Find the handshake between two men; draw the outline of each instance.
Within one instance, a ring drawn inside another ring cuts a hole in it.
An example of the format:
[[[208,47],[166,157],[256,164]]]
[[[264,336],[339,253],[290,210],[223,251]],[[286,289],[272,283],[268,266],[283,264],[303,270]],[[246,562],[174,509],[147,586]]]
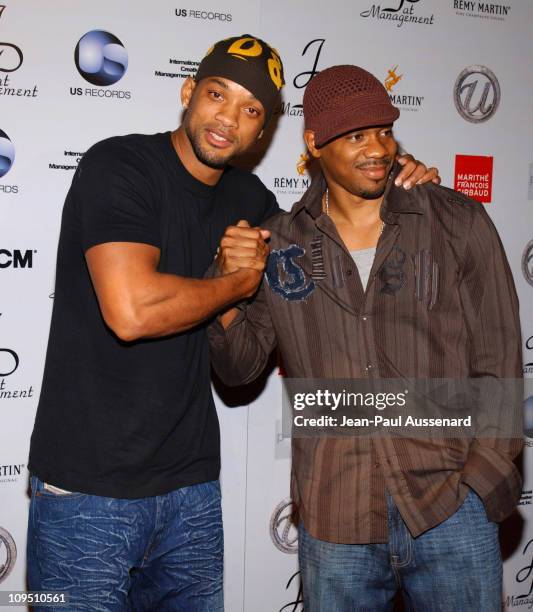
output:
[[[221,240],[216,259],[216,264],[220,273],[224,275],[238,273],[242,278],[241,295],[246,298],[252,297],[259,287],[266,264],[270,250],[266,242],[270,236],[270,231],[256,227],[252,228],[246,220],[240,220],[236,226],[228,226]],[[231,309],[220,315],[219,319],[224,329],[229,325],[237,313],[236,309]]]

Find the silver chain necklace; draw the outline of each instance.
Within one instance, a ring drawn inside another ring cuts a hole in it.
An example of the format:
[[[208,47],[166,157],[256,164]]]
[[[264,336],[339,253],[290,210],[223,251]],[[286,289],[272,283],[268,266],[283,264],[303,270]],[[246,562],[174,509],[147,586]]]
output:
[[[325,197],[325,212],[328,217],[330,216],[329,209],[329,188],[326,188]],[[380,237],[384,230],[385,224],[383,220],[381,220],[381,227],[380,231],[379,236]]]

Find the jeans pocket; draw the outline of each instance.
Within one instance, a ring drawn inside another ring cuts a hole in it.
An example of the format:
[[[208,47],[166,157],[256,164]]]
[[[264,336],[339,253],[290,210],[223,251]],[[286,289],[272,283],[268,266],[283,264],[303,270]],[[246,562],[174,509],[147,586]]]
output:
[[[31,482],[31,489],[36,499],[40,498],[47,499],[64,499],[62,500],[79,498],[85,495],[84,493],[72,491],[67,491],[49,483],[44,482],[32,475]]]

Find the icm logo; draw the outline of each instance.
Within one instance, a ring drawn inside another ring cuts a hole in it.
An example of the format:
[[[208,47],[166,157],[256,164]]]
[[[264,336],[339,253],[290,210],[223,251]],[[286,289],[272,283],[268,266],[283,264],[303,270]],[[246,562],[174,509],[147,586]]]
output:
[[[289,554],[296,554],[298,550],[298,535],[297,530],[292,521],[292,501],[289,499],[285,499],[276,507],[272,515],[270,523],[270,533],[273,544],[282,552]]]
[[[86,80],[94,85],[103,86],[111,85],[119,81],[125,74],[128,66],[128,54],[120,40],[111,33],[101,30],[94,30],[85,34],[79,41],[75,50],[75,62],[80,75]]]
[[[495,75],[489,68],[479,65],[474,65],[466,68],[460,73],[455,83],[454,90],[454,102],[457,110],[462,117],[466,120],[473,123],[480,123],[488,120],[494,115],[499,105],[501,97],[501,92],[499,83]]]
[[[525,278],[528,283],[533,287],[533,240],[527,244],[522,257],[522,270]]]
[[[16,352],[11,349],[5,348],[0,348],[0,377],[6,377],[14,373],[17,369],[19,365],[19,358]]]
[[[0,129],[0,178],[7,174],[13,164],[15,157],[15,149],[10,139],[6,133]]]
[[[33,268],[33,256],[37,251],[29,249],[24,251],[16,249],[12,251],[12,252],[6,249],[0,249],[0,269],[9,267],[20,268]]]
[[[17,556],[17,551],[14,539],[13,538],[8,531],[1,527],[0,528],[0,583],[4,581],[11,572],[15,564]]]

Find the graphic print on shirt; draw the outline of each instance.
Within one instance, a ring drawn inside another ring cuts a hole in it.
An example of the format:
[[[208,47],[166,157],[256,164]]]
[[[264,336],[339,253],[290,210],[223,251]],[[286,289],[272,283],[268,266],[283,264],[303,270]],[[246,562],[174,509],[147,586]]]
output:
[[[406,280],[406,275],[404,271],[404,265],[406,261],[406,254],[399,246],[395,245],[387,259],[379,271],[379,275],[382,285],[380,291],[385,294],[392,295],[396,294],[405,284]]]
[[[305,254],[305,249],[295,244],[293,244],[285,249],[275,250],[271,252],[267,263],[266,274],[267,281],[271,289],[278,294],[284,299],[290,301],[295,301],[304,300],[315,290],[315,284],[313,280],[307,277],[303,269],[293,260],[302,256]]]

